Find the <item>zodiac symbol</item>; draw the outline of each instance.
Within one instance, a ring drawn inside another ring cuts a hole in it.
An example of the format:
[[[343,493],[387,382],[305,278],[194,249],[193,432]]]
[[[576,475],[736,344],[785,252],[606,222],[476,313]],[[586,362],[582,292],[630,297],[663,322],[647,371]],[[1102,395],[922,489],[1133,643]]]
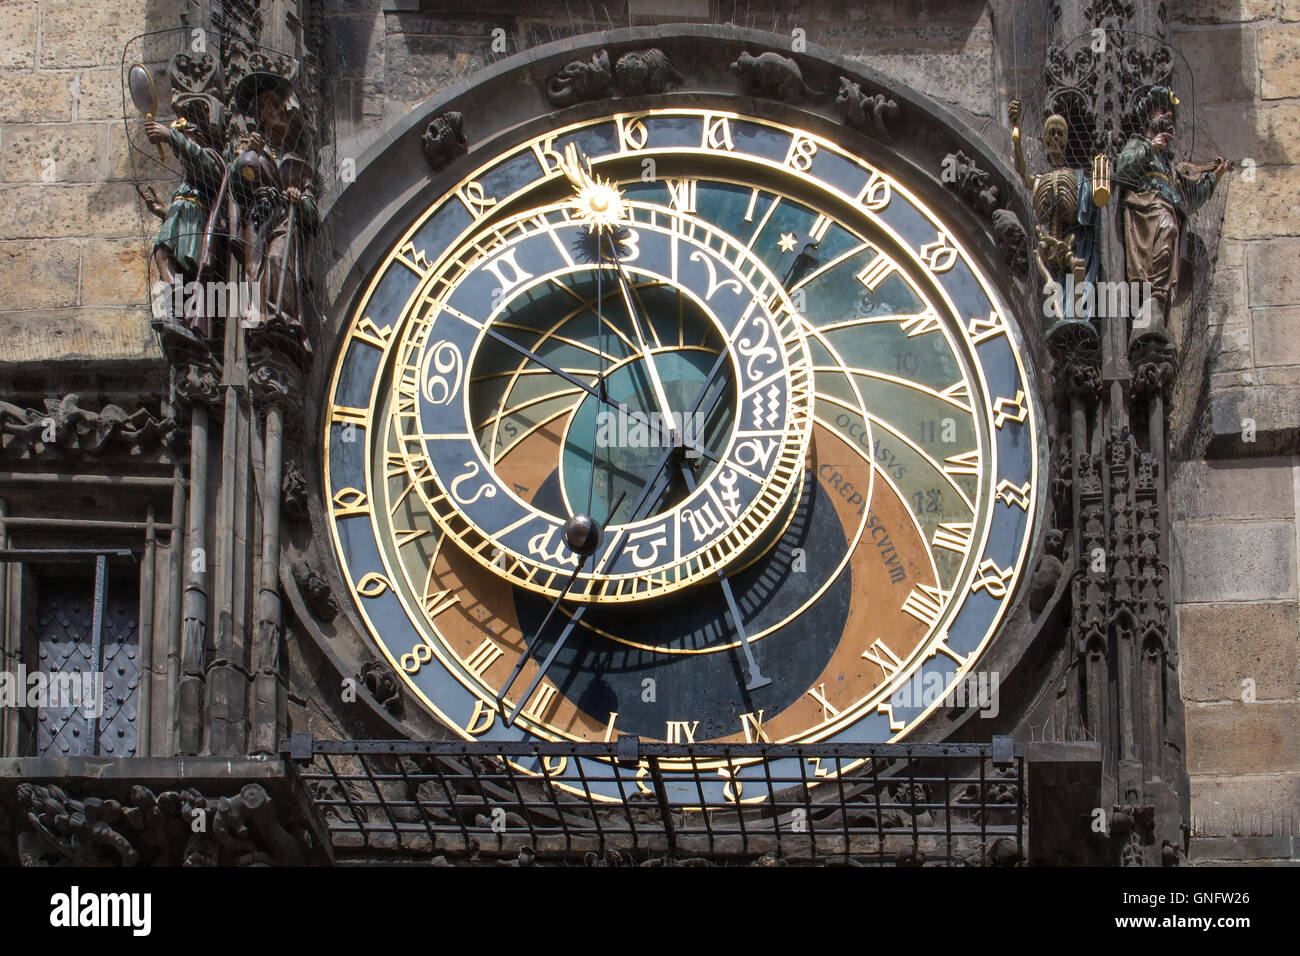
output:
[[[493,498],[496,494],[496,486],[489,481],[485,481],[475,494],[471,497],[465,498],[459,491],[459,487],[466,482],[472,480],[478,475],[480,467],[476,461],[468,460],[463,463],[469,470],[453,481],[450,488],[452,496],[461,503],[466,505],[473,504],[481,498]]]

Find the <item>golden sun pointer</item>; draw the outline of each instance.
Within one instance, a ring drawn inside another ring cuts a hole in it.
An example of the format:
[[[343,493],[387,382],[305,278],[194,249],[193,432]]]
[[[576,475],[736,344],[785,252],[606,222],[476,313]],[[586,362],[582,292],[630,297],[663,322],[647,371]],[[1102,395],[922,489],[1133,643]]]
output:
[[[578,222],[598,232],[610,231],[624,219],[624,206],[621,192],[607,180],[602,180],[592,175],[589,161],[584,157],[580,162],[576,145],[571,143],[566,148],[560,168],[574,186],[576,194],[571,204]]]

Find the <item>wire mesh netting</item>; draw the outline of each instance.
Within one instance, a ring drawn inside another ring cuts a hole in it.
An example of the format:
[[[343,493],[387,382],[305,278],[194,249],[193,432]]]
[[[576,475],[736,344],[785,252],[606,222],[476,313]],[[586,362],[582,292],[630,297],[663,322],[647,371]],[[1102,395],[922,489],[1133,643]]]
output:
[[[588,861],[615,853],[640,864],[669,858],[744,861],[766,856],[784,859],[896,865],[1012,865],[1022,859],[1025,821],[1023,752],[1010,744],[882,745],[639,745],[630,757],[615,744],[299,740],[284,745],[341,858],[376,859],[403,852],[494,860],[536,856]],[[703,779],[758,761],[766,768],[760,784],[710,797]],[[670,799],[669,775],[680,776],[693,765],[697,798]]]

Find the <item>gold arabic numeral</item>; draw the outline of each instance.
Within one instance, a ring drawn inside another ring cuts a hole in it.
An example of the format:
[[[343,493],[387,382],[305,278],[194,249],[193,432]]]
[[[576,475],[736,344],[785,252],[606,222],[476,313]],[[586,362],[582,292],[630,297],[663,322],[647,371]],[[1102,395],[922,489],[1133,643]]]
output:
[[[967,657],[951,648],[947,643],[949,635],[945,632],[940,634],[938,639],[932,646],[927,656],[932,657],[939,653],[943,653],[952,660],[960,667],[965,665]]]
[[[830,775],[830,770],[821,766],[821,757],[812,757],[807,758],[812,767],[814,777],[826,777]]]
[[[724,116],[714,116],[706,114],[704,118],[701,148],[715,150],[734,151],[734,146],[730,125],[729,118]]]
[[[812,697],[823,708],[823,721],[828,721],[840,713],[839,709],[832,704],[826,696],[825,691],[825,683],[821,683],[808,690],[807,695]]]
[[[386,349],[392,335],[392,325],[379,326],[367,315],[355,327],[352,334],[353,339],[373,346],[382,350]]]
[[[919,256],[932,273],[942,273],[951,269],[955,264],[958,257],[958,250],[953,246],[944,233],[940,230],[935,241],[922,245],[918,251]]]
[[[425,252],[416,248],[413,241],[408,241],[395,253],[395,258],[418,275],[423,277],[431,270],[431,265],[427,260]]]
[[[1006,321],[998,311],[990,311],[988,318],[973,317],[967,322],[966,331],[973,346],[977,345],[993,337],[1006,332]]]
[[[877,704],[877,713],[884,713],[887,717],[890,730],[895,732],[903,730],[906,726],[905,722],[894,718],[892,704],[884,702]]]
[[[817,144],[813,140],[802,134],[795,134],[783,164],[801,172],[807,172],[811,167],[818,150]]]
[[[331,423],[341,425],[351,425],[359,427],[366,427],[367,409],[334,404],[331,411]]]
[[[544,722],[553,706],[559,690],[547,681],[543,681],[538,687],[528,704],[522,711],[523,715],[535,721]]]
[[[564,157],[554,149],[555,136],[550,136],[532,145],[532,149],[544,175],[550,175],[554,173],[563,171]]]
[[[456,196],[462,201],[469,211],[476,219],[483,215],[485,211],[497,203],[497,199],[487,196],[481,183],[472,180],[455,191]]]
[[[1001,429],[1007,420],[1017,423],[1023,423],[1027,415],[1028,409],[1025,403],[1025,393],[1018,389],[1014,399],[999,397],[994,404],[995,422],[995,427]]]
[[[973,581],[970,588],[972,592],[984,590],[993,598],[1000,601],[1006,596],[1008,590],[1007,586],[1014,573],[1014,566],[1005,570],[1000,568],[993,559],[985,559],[976,569],[979,577]]]
[[[995,488],[995,496],[1001,500],[1009,507],[1015,505],[1026,511],[1030,502],[1030,496],[1032,488],[1031,484],[1028,480],[1021,485],[1017,485],[1003,477]]]
[[[481,700],[475,700],[474,708],[468,721],[464,728],[465,732],[473,736],[479,736],[489,731],[495,723],[497,713],[495,709],[487,705]]]
[[[399,661],[399,665],[403,671],[409,674],[415,674],[419,672],[422,666],[433,658],[432,648],[427,644],[422,642],[415,645],[411,652],[402,655]]]
[[[694,179],[667,179],[665,185],[669,194],[670,203],[675,210],[682,213],[695,213],[698,187],[698,181]]]
[[[340,490],[333,497],[333,514],[335,518],[339,518],[370,514],[370,505],[366,493],[356,488],[348,487]]]
[[[757,713],[747,713],[740,715],[740,719],[746,743],[754,743],[759,741],[772,742],[762,723],[765,711],[760,709]]]
[[[616,117],[616,122],[620,147],[620,152],[638,151],[644,148],[648,140],[648,131],[641,117],[629,117],[620,115]]]
[[[940,587],[933,587],[925,585],[919,585],[909,593],[902,606],[902,610],[915,618],[928,627],[933,626],[939,618],[943,604],[947,596]],[[876,645],[884,646],[877,640]]]
[[[873,171],[871,176],[863,188],[854,199],[865,208],[872,211],[879,211],[889,204],[892,197],[890,181],[878,171]]]
[[[480,680],[484,680],[487,670],[500,658],[504,655],[504,651],[495,644],[490,638],[486,638],[464,661],[464,666],[472,675]]]
[[[973,534],[973,522],[955,522],[953,523],[940,523],[932,539],[932,546],[953,551],[964,556],[969,550]]]
[[[545,775],[550,776],[558,776],[563,774],[567,768],[567,756],[548,756],[542,757],[542,764]]]
[[[676,744],[695,742],[695,734],[699,725],[700,721],[668,720],[666,724],[666,742]]]
[[[355,590],[358,595],[369,598],[377,597],[385,592],[389,586],[389,581],[385,576],[377,572],[368,572],[357,582]]]

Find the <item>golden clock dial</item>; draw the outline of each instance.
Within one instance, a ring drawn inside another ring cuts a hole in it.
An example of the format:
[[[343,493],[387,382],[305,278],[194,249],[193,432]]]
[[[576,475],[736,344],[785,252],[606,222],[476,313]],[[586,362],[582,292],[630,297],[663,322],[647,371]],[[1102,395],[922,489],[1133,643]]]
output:
[[[668,742],[887,742],[909,733],[974,669],[1016,592],[1038,506],[1039,439],[1036,408],[1015,329],[997,289],[950,225],[893,174],[811,133],[758,118],[694,108],[596,117],[484,158],[466,179],[412,222],[356,301],[335,361],[324,440],[334,545],[367,633],[420,700],[457,735],[480,739],[612,740],[619,733]],[[605,530],[591,555],[575,553],[564,531],[570,515],[589,515]],[[762,767],[718,768],[717,796],[739,800]],[[698,800],[694,775],[666,781],[672,799]],[[591,795],[611,798],[600,773],[593,765]]]

